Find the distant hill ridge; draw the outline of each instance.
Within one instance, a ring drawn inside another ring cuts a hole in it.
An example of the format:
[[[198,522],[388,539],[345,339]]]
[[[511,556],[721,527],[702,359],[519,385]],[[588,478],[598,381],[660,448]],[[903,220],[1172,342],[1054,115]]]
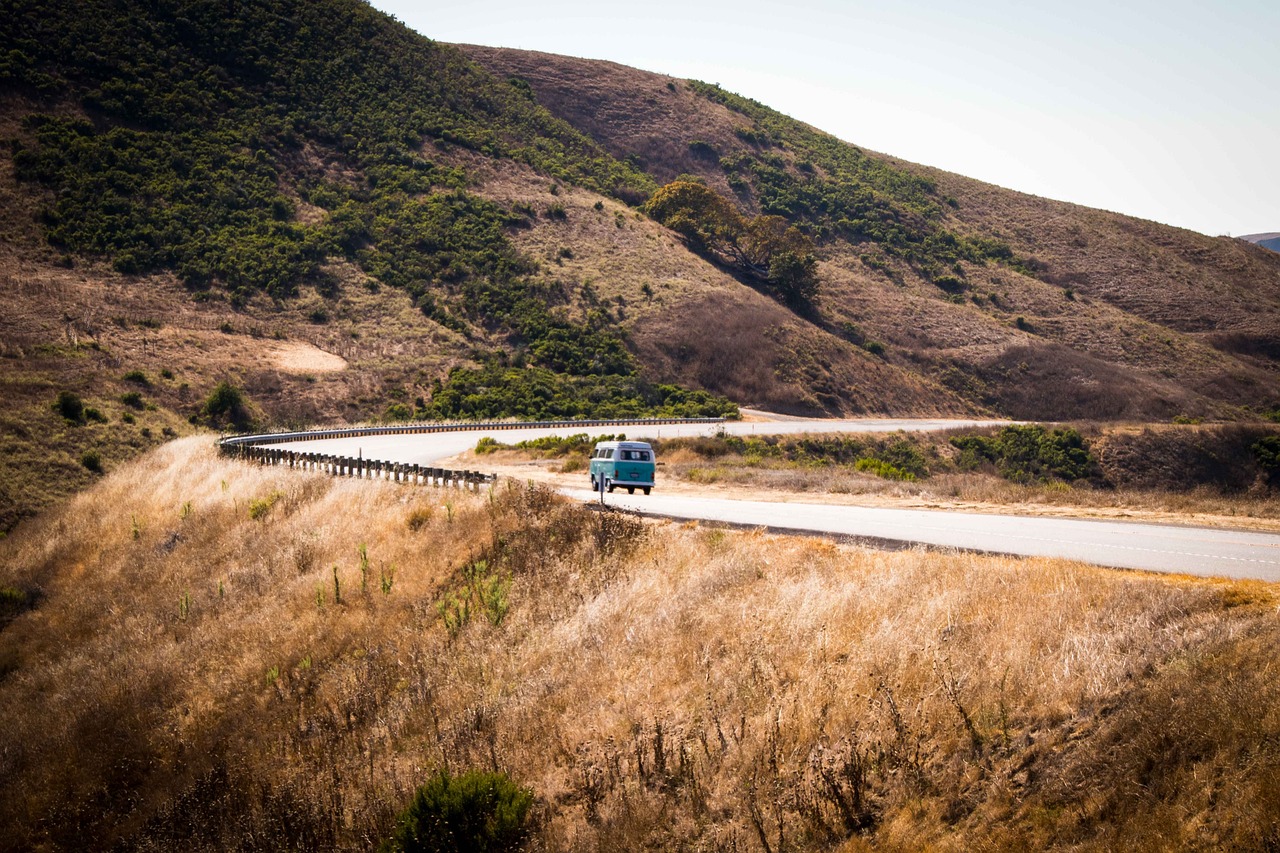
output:
[[[1258,234],[1244,235],[1239,238],[1274,251],[1280,252],[1280,232],[1270,232]]]

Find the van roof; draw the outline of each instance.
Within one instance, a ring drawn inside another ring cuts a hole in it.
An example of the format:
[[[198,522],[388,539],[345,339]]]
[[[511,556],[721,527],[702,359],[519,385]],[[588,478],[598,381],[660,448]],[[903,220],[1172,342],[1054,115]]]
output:
[[[636,441],[603,441],[596,443],[595,448],[623,448],[652,449],[650,444],[646,442]]]

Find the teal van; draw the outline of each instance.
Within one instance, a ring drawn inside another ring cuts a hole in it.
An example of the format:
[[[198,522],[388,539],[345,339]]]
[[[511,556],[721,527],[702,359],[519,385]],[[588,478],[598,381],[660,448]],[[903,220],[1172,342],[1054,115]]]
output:
[[[607,491],[612,492],[617,487],[625,487],[632,495],[640,487],[647,496],[654,485],[656,465],[653,449],[648,443],[635,441],[607,441],[597,443],[591,454],[589,473],[593,490],[599,491],[602,483]]]

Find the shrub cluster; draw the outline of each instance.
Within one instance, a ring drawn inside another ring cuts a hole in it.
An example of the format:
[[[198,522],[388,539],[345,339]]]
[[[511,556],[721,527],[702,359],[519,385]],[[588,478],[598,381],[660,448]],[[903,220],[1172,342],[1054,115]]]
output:
[[[759,103],[706,83],[690,82],[691,89],[699,95],[731,109],[752,123],[751,128],[741,128],[737,135],[753,149],[723,157],[719,162],[732,188],[740,192],[753,192],[763,214],[781,216],[793,223],[803,223],[818,240],[837,235],[856,243],[873,242],[887,253],[906,260],[931,279],[955,274],[960,261],[1001,263],[1029,272],[1028,262],[1015,257],[1007,245],[995,239],[959,235],[942,226],[943,205],[952,206],[953,199],[942,199],[933,181],[896,168],[836,138],[820,132]],[[793,168],[776,149],[791,151],[797,162]]]
[[[952,437],[949,442],[961,452],[957,463],[961,468],[972,469],[987,463],[994,465],[1000,476],[1015,482],[1028,483],[1056,479],[1070,482],[1095,476],[1099,473],[1097,461],[1079,432],[1071,428],[1049,429],[1040,425],[1012,425],[1003,428],[995,436],[965,435]]]
[[[801,304],[811,302],[817,294],[816,258],[811,240],[782,216],[766,215],[749,218],[742,216],[733,204],[702,184],[694,181],[676,180],[660,188],[647,203],[646,210],[656,219],[684,236],[692,248],[773,287],[784,300]]]
[[[381,853],[494,853],[518,849],[528,834],[527,819],[533,801],[532,791],[518,785],[501,773],[472,770],[455,777],[442,770],[417,790],[411,803],[399,817],[394,834],[380,848]]]
[[[546,419],[664,417],[737,417],[737,406],[724,398],[702,391],[686,389],[671,385],[651,383],[635,375],[571,375],[533,366],[521,368],[492,364],[478,368],[455,368],[435,390],[427,406],[417,412],[420,418],[461,419],[481,419],[510,417]]]

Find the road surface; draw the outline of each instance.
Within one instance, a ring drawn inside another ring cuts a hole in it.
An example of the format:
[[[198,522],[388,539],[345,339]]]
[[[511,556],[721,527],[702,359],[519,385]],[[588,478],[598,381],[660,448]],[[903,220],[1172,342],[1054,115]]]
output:
[[[612,494],[605,499],[611,505],[664,516],[845,536],[868,541],[908,543],[1023,556],[1061,557],[1105,566],[1209,576],[1280,581],[1280,535],[1223,529],[1122,522],[937,511],[859,507],[813,503],[745,501],[663,495],[660,482],[651,496]],[[631,438],[709,435],[722,431],[735,435],[923,431],[1008,423],[1001,421],[916,420],[884,419],[839,421],[798,420],[691,425],[574,427],[504,430],[491,435],[508,444],[549,435],[584,433],[594,436],[624,432]],[[282,449],[333,454],[424,465],[470,450],[486,432],[470,430],[412,435],[391,435],[296,441],[274,445]],[[565,490],[569,496],[583,500],[598,499],[588,490]]]

